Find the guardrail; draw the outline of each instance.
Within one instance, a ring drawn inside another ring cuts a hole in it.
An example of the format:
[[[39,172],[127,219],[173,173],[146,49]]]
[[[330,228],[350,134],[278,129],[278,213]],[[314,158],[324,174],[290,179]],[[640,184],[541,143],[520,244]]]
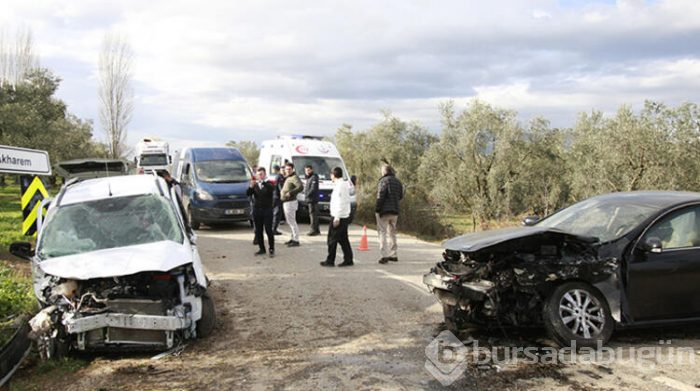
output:
[[[10,341],[4,346],[0,352],[0,388],[6,384],[19,367],[23,360],[29,353],[31,346],[31,341],[28,336],[29,330],[29,325],[26,318],[22,318],[20,321],[20,326],[16,331]]]

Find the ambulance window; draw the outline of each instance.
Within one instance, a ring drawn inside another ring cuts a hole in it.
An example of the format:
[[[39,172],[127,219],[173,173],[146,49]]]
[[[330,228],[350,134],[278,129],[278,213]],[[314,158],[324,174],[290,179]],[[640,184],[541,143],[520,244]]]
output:
[[[276,165],[280,166],[281,168],[282,164],[282,157],[278,155],[273,155],[271,159],[270,167],[268,168],[268,172],[272,172],[272,167]]]

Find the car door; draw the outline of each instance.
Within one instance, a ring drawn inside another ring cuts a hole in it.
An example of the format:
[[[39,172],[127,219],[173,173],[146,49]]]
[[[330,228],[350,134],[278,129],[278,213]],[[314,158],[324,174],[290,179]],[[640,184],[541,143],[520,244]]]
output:
[[[628,268],[627,295],[631,314],[634,321],[689,318],[700,316],[700,206],[694,205],[672,211],[654,222],[641,237]],[[660,249],[653,250],[643,244],[650,242],[650,238],[661,245]]]

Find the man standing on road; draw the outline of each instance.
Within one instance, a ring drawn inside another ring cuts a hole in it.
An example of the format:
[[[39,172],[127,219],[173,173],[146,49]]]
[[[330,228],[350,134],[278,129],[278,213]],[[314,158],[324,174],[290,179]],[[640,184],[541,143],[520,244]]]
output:
[[[285,218],[291,230],[291,239],[285,243],[288,247],[297,247],[300,245],[299,240],[299,229],[296,220],[296,214],[298,207],[297,195],[303,190],[303,186],[294,169],[294,165],[291,161],[285,164],[285,177],[284,184],[281,191],[281,197]]]
[[[320,263],[322,266],[331,267],[335,265],[337,245],[340,244],[344,257],[344,262],[338,265],[340,267],[350,266],[354,265],[352,249],[348,237],[348,228],[350,221],[351,203],[349,187],[347,183],[343,178],[343,170],[339,167],[335,167],[330,174],[334,184],[330,202],[330,212],[332,221],[329,226],[327,244],[328,242],[328,254],[326,260]]]
[[[320,235],[319,225],[318,208],[319,184],[319,180],[318,176],[314,171],[311,165],[305,166],[306,181],[304,191],[305,198],[308,208],[308,212],[310,221],[311,229],[307,236],[315,236]]]
[[[259,251],[254,255],[263,255],[266,253],[264,244],[263,229],[266,231],[269,245],[269,254],[270,258],[274,257],[274,235],[272,229],[272,209],[273,203],[274,185],[270,182],[266,180],[266,169],[260,166],[257,170],[257,180],[252,177],[247,193],[248,196],[252,196],[254,203],[253,212],[256,241],[259,247]]]
[[[378,190],[375,211],[380,246],[381,258],[378,262],[385,265],[388,261],[397,262],[397,243],[396,239],[397,229],[397,223],[399,212],[399,203],[403,198],[403,187],[401,183],[395,176],[394,169],[388,164],[384,164],[381,169],[382,176],[378,184]]]
[[[165,180],[169,190],[174,190],[177,203],[187,231],[189,234],[193,234],[189,221],[189,216],[188,216],[182,200],[182,191],[180,183],[172,177],[168,170],[157,170],[157,175],[161,177]]]
[[[280,166],[275,164],[272,168],[271,177],[270,181],[275,185],[275,189],[273,201],[273,231],[274,235],[281,235],[283,234],[277,230],[280,224],[282,214],[282,210],[281,191],[284,181],[284,177],[280,172]]]

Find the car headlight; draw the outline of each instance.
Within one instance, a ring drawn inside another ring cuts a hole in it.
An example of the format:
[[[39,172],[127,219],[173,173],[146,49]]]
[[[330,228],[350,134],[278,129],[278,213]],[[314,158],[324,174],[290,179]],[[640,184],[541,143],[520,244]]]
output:
[[[195,197],[199,200],[206,201],[210,201],[214,199],[214,198],[211,194],[204,190],[197,190],[195,194]]]

